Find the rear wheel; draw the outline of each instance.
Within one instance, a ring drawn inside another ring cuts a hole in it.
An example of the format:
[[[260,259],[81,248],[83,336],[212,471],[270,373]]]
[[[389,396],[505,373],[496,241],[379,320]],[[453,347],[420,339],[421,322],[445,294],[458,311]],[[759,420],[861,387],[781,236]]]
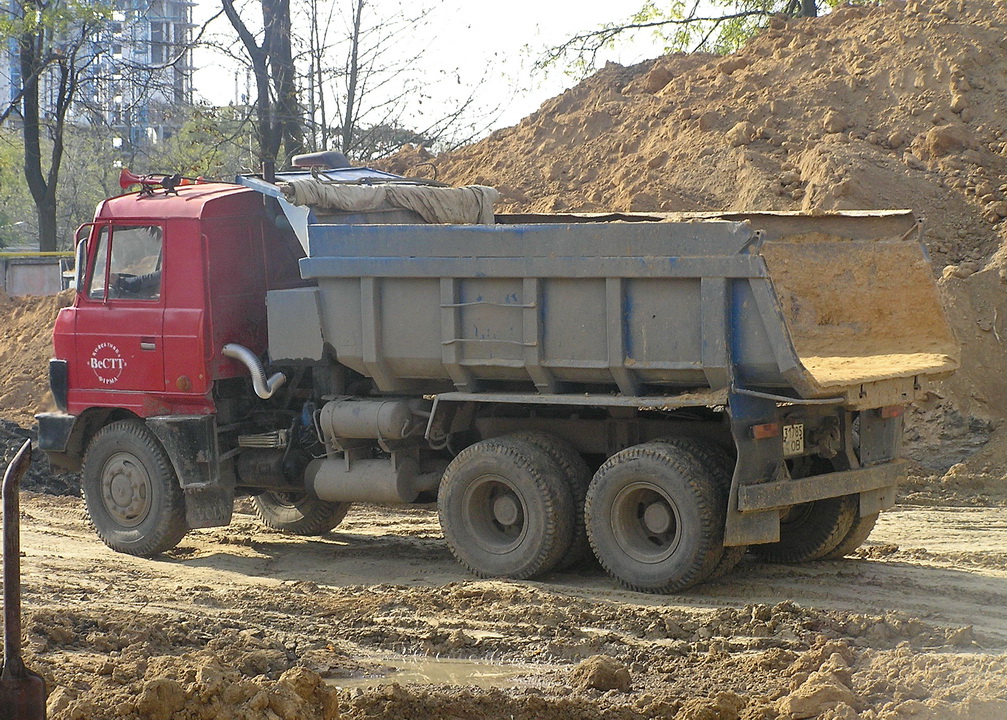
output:
[[[528,442],[502,437],[479,442],[463,450],[446,469],[439,489],[438,506],[442,530],[452,552],[460,563],[479,576],[525,579],[544,574],[555,568],[569,550],[574,528],[574,502],[568,486],[552,481],[563,472],[547,453]]]
[[[874,513],[869,515],[857,517],[847,535],[834,549],[822,556],[822,559],[839,559],[852,553],[866,541],[875,526],[879,513]]]
[[[560,477],[568,487],[574,503],[573,528],[573,537],[568,551],[555,567],[559,570],[568,569],[593,558],[586,534],[584,515],[584,507],[587,491],[591,478],[591,471],[581,455],[566,441],[554,435],[541,432],[528,431],[511,434],[507,438],[530,443],[544,452],[557,464],[562,471]]]
[[[328,502],[300,493],[264,492],[252,498],[256,513],[264,524],[271,528],[296,535],[305,536],[321,535],[339,525],[347,514],[351,504],[346,502]]]
[[[790,507],[780,518],[780,542],[755,545],[750,549],[763,560],[782,563],[798,563],[821,559],[838,547],[851,531],[858,514],[858,498],[856,494],[819,500]]]
[[[734,462],[725,449],[713,442],[691,437],[672,437],[661,440],[687,451],[709,471],[716,483],[719,492],[721,506],[725,512],[728,506],[734,469]],[[706,580],[716,579],[730,573],[740,562],[748,551],[748,546],[724,546],[724,553]]]
[[[626,449],[612,456],[596,473],[589,488],[586,505],[587,530],[590,543],[603,567],[630,589],[651,592],[670,592],[686,588],[706,579],[723,554],[722,538],[723,514],[716,485],[711,475],[694,461],[690,453],[668,443],[651,442]]]
[[[89,446],[83,462],[81,480],[88,517],[104,543],[116,551],[144,557],[151,557],[175,547],[187,531],[184,496],[166,451],[150,430],[139,420],[124,420],[110,424],[96,434]]]

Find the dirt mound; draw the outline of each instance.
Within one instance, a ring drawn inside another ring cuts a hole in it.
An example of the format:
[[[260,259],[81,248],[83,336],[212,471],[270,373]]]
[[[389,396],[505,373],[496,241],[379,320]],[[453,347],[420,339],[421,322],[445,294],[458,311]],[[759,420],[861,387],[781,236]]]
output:
[[[733,56],[673,55],[630,67],[612,65],[547,104],[515,127],[500,130],[483,141],[433,160],[442,181],[495,185],[504,194],[499,211],[573,211],[804,210],[911,208],[927,219],[926,242],[955,330],[964,346],[963,369],[952,380],[931,386],[931,400],[912,417],[910,453],[929,469],[941,472],[975,452],[1007,416],[1007,349],[1007,318],[999,316],[1007,288],[1007,55],[1007,6],[1001,3],[970,4],[953,2],[887,2],[875,7],[845,7],[821,18],[788,22],[778,21]],[[430,161],[412,146],[393,162],[401,172],[412,159]],[[1007,474],[1006,456],[993,464],[993,473]],[[959,426],[945,427],[948,418],[960,418]]]
[[[71,304],[73,300],[73,291],[66,291],[54,296],[27,296],[13,299],[0,290],[0,366],[0,377],[5,379],[0,385],[0,416],[24,426],[29,426],[34,422],[33,415],[39,411],[55,409],[48,391],[48,362],[53,354],[51,337],[53,325],[60,309]]]
[[[442,180],[491,183],[503,192],[503,211],[796,209],[805,210],[912,208],[927,217],[934,266],[990,259],[1004,237],[1007,118],[1007,54],[1002,29],[1007,20],[1003,4],[962,5],[951,3],[885,3],[877,7],[846,7],[820,19],[776,23],[733,56],[672,55],[628,68],[612,65],[555,99],[513,128],[498,131],[484,141],[434,160]]]

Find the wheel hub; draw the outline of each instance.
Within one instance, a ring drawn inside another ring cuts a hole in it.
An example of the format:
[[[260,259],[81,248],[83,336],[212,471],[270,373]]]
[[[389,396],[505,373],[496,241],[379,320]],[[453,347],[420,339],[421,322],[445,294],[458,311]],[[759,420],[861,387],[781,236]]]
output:
[[[664,489],[649,480],[642,480],[630,483],[617,494],[612,503],[612,530],[614,538],[624,553],[635,561],[647,564],[661,563],[675,553],[681,541],[679,511]]]
[[[520,516],[520,508],[519,504],[514,496],[510,494],[505,494],[494,499],[493,506],[493,511],[495,519],[502,525],[507,526],[514,525],[518,520]]]
[[[494,554],[505,554],[511,552],[523,542],[527,532],[525,525],[526,513],[521,497],[507,479],[499,475],[489,473],[475,479],[466,491],[462,500],[464,520],[469,534],[482,551]]]
[[[127,527],[134,527],[142,522],[150,511],[151,482],[148,474],[138,459],[130,453],[116,453],[107,463],[102,474],[102,498],[107,511],[118,524]]]
[[[643,521],[645,526],[651,533],[658,534],[662,534],[668,532],[672,525],[673,521],[673,516],[668,506],[660,501],[652,503],[645,508],[643,515]]]

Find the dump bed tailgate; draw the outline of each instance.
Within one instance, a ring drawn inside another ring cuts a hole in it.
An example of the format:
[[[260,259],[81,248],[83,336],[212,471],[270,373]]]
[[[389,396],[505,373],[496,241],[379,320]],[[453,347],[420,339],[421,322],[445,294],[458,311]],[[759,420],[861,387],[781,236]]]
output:
[[[942,375],[956,370],[959,363],[959,346],[944,314],[928,257],[919,241],[912,215],[888,213],[874,217],[867,213],[851,219],[850,230],[857,224],[857,232],[843,232],[840,225],[826,232],[788,232],[785,225],[763,240],[757,250],[764,260],[800,367],[792,381],[805,394],[818,395],[889,380]]]

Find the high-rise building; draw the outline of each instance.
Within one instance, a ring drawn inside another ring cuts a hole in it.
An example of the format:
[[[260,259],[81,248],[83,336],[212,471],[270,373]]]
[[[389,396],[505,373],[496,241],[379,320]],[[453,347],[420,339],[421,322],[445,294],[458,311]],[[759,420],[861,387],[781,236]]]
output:
[[[101,30],[93,35],[79,54],[81,85],[70,114],[71,121],[101,123],[108,127],[113,144],[140,146],[156,143],[169,137],[180,127],[192,98],[192,0],[115,0],[112,17]],[[20,87],[20,69],[16,40],[11,40],[0,48],[0,100],[5,104],[15,97]],[[40,97],[43,112],[51,112],[55,75],[51,73],[42,78]],[[17,13],[18,0],[0,0],[0,4]]]

